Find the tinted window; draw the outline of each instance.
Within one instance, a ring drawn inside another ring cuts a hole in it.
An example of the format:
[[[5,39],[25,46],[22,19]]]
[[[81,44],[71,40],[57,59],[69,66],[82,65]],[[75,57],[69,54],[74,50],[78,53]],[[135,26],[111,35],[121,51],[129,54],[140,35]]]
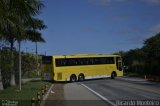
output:
[[[57,67],[62,66],[70,66],[85,65],[91,65],[106,64],[114,64],[114,57],[98,57],[96,58],[72,58],[60,59],[56,59],[56,65]]]
[[[67,59],[56,59],[56,66],[66,66],[66,62],[67,64],[66,60]]]
[[[42,56],[42,64],[51,64],[52,62],[52,56]]]

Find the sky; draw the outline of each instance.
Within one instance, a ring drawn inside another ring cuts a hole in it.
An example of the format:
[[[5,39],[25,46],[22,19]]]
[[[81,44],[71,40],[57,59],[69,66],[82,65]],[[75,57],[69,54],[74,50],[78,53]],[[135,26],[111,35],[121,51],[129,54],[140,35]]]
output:
[[[111,54],[115,52],[122,51],[120,50],[126,51],[137,48],[142,48],[144,40],[150,37],[155,35],[156,33],[160,32],[160,0],[44,0],[42,1],[45,5],[45,8],[43,8],[42,13],[37,17],[44,21],[48,28],[41,31],[43,36],[47,43],[38,43],[38,54],[54,55],[75,54]],[[31,52],[35,52],[35,43],[27,42],[23,42],[22,49],[23,47],[23,51]]]

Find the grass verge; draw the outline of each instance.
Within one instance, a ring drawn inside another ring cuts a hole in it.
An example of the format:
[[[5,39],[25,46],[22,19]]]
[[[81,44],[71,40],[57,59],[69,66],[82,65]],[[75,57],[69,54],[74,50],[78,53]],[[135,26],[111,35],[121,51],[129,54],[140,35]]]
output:
[[[31,100],[33,96],[36,100],[37,98],[37,92],[41,92],[42,88],[45,87],[46,84],[50,87],[52,83],[48,82],[38,81],[34,82],[36,81],[32,82],[28,82],[22,85],[22,89],[21,91],[17,90],[20,88],[17,86],[13,87],[9,87],[3,91],[0,91],[0,106],[4,104],[5,103],[9,103],[10,101],[11,105],[14,102],[18,103],[18,106],[29,106],[29,105],[31,106]]]
[[[135,77],[144,78],[144,75],[136,73],[126,72],[128,73],[124,73],[124,76],[131,77]]]

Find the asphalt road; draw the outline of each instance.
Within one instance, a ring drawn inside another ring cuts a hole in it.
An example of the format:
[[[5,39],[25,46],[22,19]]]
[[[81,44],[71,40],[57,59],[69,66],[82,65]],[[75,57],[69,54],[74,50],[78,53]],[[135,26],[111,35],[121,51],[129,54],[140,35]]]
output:
[[[136,78],[127,78],[123,77],[125,78],[118,78],[114,79],[106,78],[108,79],[91,80],[85,81],[80,83],[91,90],[95,92],[103,98],[101,99],[103,99],[110,102],[113,105],[124,105],[128,103],[130,105],[141,105],[146,106],[144,105],[153,106],[160,106],[160,83],[150,82],[142,79]]]
[[[108,103],[103,101],[102,99],[95,95],[87,89],[84,87],[79,83],[55,83],[53,87],[51,88],[50,92],[49,92],[47,97],[46,100],[43,101],[43,103],[41,103],[41,106],[111,106]]]
[[[63,106],[111,106],[106,102],[105,102],[100,98],[81,85],[80,83],[67,83],[69,84],[65,84],[64,87],[64,95],[65,105]]]
[[[93,80],[89,80],[81,82],[67,83],[54,83],[44,103],[42,106],[92,106],[160,106],[160,83],[150,82],[143,79],[138,78],[134,78],[120,77],[122,78],[110,79],[111,78]]]

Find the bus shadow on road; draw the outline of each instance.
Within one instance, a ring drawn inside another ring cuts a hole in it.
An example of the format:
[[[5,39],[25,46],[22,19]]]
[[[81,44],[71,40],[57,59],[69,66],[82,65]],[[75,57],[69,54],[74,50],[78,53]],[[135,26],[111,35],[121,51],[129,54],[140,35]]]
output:
[[[86,79],[83,81],[77,81],[73,82],[69,81],[47,81],[43,80],[46,82],[48,82],[58,84],[65,84],[70,83],[83,82],[89,82],[96,81],[109,80],[114,80],[112,79],[108,77],[109,78],[98,78],[90,79]]]
[[[99,81],[97,80],[103,80],[110,79],[112,78],[96,78],[92,79],[87,79],[84,81],[97,81],[95,80]]]

